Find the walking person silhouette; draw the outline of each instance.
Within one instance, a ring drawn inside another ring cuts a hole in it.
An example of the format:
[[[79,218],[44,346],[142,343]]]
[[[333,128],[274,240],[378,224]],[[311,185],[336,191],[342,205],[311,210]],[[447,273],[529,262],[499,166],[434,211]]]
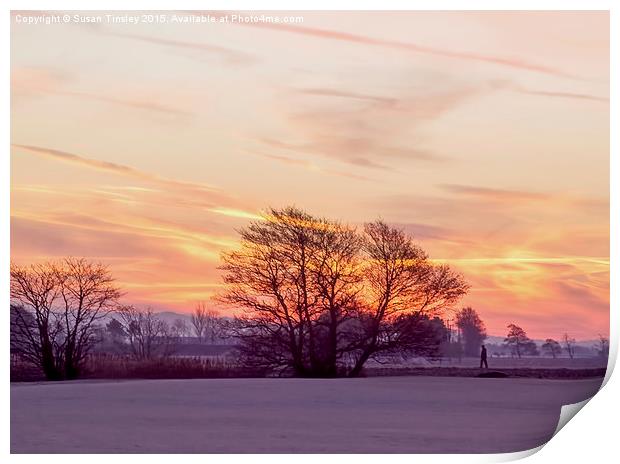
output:
[[[483,345],[485,344],[481,345],[480,365],[480,368],[482,368],[484,363],[484,367],[488,369],[487,356],[487,351],[485,345]]]

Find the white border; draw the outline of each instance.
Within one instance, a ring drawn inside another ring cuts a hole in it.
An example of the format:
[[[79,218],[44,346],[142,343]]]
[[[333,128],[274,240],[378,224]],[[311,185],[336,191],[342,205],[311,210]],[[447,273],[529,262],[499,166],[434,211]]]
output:
[[[75,0],[38,1],[32,0],[7,0],[2,6],[4,14],[1,18],[2,50],[1,56],[3,89],[1,93],[3,139],[0,175],[0,294],[7,307],[9,290],[9,221],[10,203],[9,196],[10,174],[9,163],[10,115],[9,92],[10,38],[10,10],[141,10],[192,9],[265,10],[486,10],[611,10],[611,82],[618,82],[618,33],[620,4],[611,0],[505,0],[501,2],[486,0],[436,0],[432,2],[420,0],[360,0],[354,1],[332,0],[297,0],[294,5],[283,0],[242,0],[214,1],[182,0],[170,1],[92,0],[87,3]],[[619,411],[620,383],[615,375],[579,415],[579,419],[572,421],[538,453],[529,458],[533,462],[557,461],[565,463],[590,461],[607,462],[611,456],[617,455],[614,412]],[[611,343],[610,364],[606,379],[609,380],[618,352],[619,321],[618,316],[618,235],[620,231],[620,213],[618,203],[620,164],[618,160],[618,139],[617,135],[619,98],[617,89],[612,86],[610,98],[611,104],[611,237],[617,238],[611,244],[611,319],[610,336]],[[410,463],[412,459],[425,462],[497,462],[518,459],[533,454],[537,449],[527,452],[504,455],[419,455],[414,458],[409,455],[383,455],[392,462]],[[5,376],[1,389],[4,415],[1,425],[2,455],[8,455],[10,450],[9,430],[10,418],[9,414],[8,349],[8,310],[4,313],[0,339],[4,351],[0,356],[0,360]],[[261,463],[313,462],[317,457],[309,455],[209,455],[210,462],[235,462],[241,459]],[[361,463],[376,462],[378,455],[321,455],[318,459],[330,462],[349,460]],[[121,463],[147,459],[151,463],[167,463],[172,458],[167,455],[148,455],[136,456],[118,455],[113,458]],[[50,463],[82,462],[86,457],[79,455],[48,455],[44,459]],[[7,456],[11,462],[28,462],[34,457],[26,455]],[[184,462],[204,462],[205,457],[200,455],[183,455]],[[89,455],[87,459],[95,463],[104,463],[110,458],[104,455]]]

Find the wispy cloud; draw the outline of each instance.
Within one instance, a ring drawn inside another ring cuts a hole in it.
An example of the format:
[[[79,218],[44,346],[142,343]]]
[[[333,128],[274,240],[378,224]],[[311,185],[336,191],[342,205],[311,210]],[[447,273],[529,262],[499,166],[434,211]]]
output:
[[[11,144],[12,147],[22,149],[31,153],[85,166],[96,169],[115,173],[121,175],[133,177],[142,180],[160,183],[160,182],[183,186],[196,187],[206,190],[213,190],[212,187],[200,184],[187,183],[165,179],[158,176],[141,171],[125,165],[89,158],[64,151],[43,147],[19,144]]]
[[[145,36],[141,35],[106,31],[105,34],[112,36],[134,40],[152,44],[205,53],[212,54],[219,57],[229,64],[236,65],[247,65],[255,63],[258,60],[254,56],[248,53],[202,42],[193,42],[161,38],[162,37]]]
[[[549,194],[534,192],[510,190],[484,187],[473,186],[453,184],[444,184],[440,186],[445,190],[451,193],[460,194],[490,200],[498,200],[521,201],[544,200],[551,198]]]
[[[371,158],[360,153],[360,150],[365,150],[364,145],[368,147],[369,141],[366,139],[349,139],[317,135],[312,141],[301,143],[285,143],[262,137],[261,141],[268,146],[274,148],[282,149],[293,152],[300,152],[309,155],[316,155],[334,159],[359,167],[386,170],[391,169],[386,164],[380,163],[373,160]],[[277,155],[268,155],[272,159],[276,159],[285,162],[292,163],[290,158]],[[310,169],[317,170],[316,165],[309,163],[296,163],[303,164]]]
[[[117,105],[129,108],[176,116],[191,116],[191,112],[159,102],[154,99],[135,96],[131,97],[125,97],[117,95],[112,96],[101,93],[68,89],[71,85],[71,79],[67,74],[50,69],[38,67],[14,67],[11,71],[11,91],[13,95],[31,97],[51,95],[71,97]]]
[[[606,198],[587,197],[555,192],[545,192],[503,189],[486,187],[456,184],[440,184],[438,187],[449,193],[460,196],[462,201],[476,201],[489,206],[496,204],[500,205],[506,203],[514,205],[524,205],[546,207],[555,210],[562,208],[577,210],[596,215],[607,215],[609,211],[609,202]]]
[[[405,231],[416,239],[449,240],[454,236],[454,232],[447,228],[429,224],[421,223],[402,223],[394,222],[392,225]]]
[[[394,169],[393,160],[427,163],[446,161],[448,157],[433,152],[420,145],[416,135],[420,126],[438,118],[474,96],[496,91],[496,87],[489,85],[472,86],[450,82],[448,88],[430,89],[426,92],[416,89],[414,94],[411,89],[394,90],[395,95],[383,96],[330,87],[303,89],[292,89],[293,97],[282,110],[290,125],[288,140],[278,140],[266,137],[258,137],[260,142],[272,148],[290,152],[333,159],[357,167],[389,171]]]
[[[322,167],[308,160],[288,157],[279,155],[261,153],[254,151],[249,152],[265,159],[271,160],[290,165],[299,166],[307,170],[319,173],[364,181],[368,181],[373,180],[369,177],[357,174],[352,172],[348,172],[332,169]],[[263,142],[269,145],[271,141],[275,147],[283,148],[283,144],[267,139],[263,139]],[[290,149],[294,149],[294,147],[289,147]]]
[[[609,102],[609,98],[595,95],[575,92],[559,91],[550,91],[534,89],[523,86],[513,81],[505,80],[492,80],[487,83],[492,88],[508,90],[522,94],[535,96],[568,99],[596,101],[597,102]]]
[[[557,68],[529,61],[521,58],[490,55],[474,52],[437,48],[414,43],[383,39],[341,31],[309,27],[299,25],[251,22],[238,24],[245,26],[268,29],[329,40],[334,40],[405,51],[413,53],[425,54],[459,60],[481,62],[550,75],[561,77],[576,77]],[[194,12],[198,14],[207,14],[218,17],[232,13],[220,11],[210,11],[208,12]]]
[[[121,105],[126,107],[180,116],[191,116],[191,112],[169,106],[150,100],[130,99],[114,97],[86,92],[74,91],[59,91],[55,94],[68,96],[79,97],[101,102]]]
[[[251,153],[262,158],[279,162],[285,164],[299,166],[305,168],[309,170],[319,170],[318,166],[307,160],[303,159],[293,158],[285,156],[265,153],[261,153],[254,151],[248,151]],[[262,139],[262,143],[280,148],[287,148],[282,144],[277,142],[270,139]]]
[[[213,213],[231,217],[245,219],[261,219],[264,217],[259,214],[254,213],[247,211],[237,209],[220,207],[215,207],[208,210]]]
[[[610,99],[607,97],[602,97],[594,95],[568,92],[546,91],[539,90],[535,90],[519,87],[515,87],[515,91],[523,94],[547,97],[570,99],[585,100],[608,103]]]
[[[20,144],[11,144],[12,148],[25,151],[36,155],[58,160],[64,162],[70,163],[97,170],[111,173],[155,184],[170,189],[183,190],[188,193],[193,193],[200,196],[201,199],[210,201],[212,206],[219,206],[223,203],[228,205],[238,203],[216,188],[207,184],[174,180],[145,172],[126,165],[91,158],[59,150],[43,147]]]
[[[28,212],[16,211],[12,212],[12,217],[25,221],[30,221],[103,233],[132,235],[166,240],[172,244],[182,243],[188,245],[210,247],[213,256],[217,258],[218,250],[235,246],[236,242],[230,237],[207,232],[203,229],[175,223],[159,218],[151,218],[134,214],[129,222],[127,216],[129,211],[117,210],[108,218],[104,219],[85,213],[66,212],[62,213],[48,212]]]
[[[325,88],[303,88],[296,91],[302,94],[329,97],[348,98],[357,100],[368,101],[383,104],[390,106],[395,104],[397,100],[393,98],[361,93],[349,92],[335,89]]]

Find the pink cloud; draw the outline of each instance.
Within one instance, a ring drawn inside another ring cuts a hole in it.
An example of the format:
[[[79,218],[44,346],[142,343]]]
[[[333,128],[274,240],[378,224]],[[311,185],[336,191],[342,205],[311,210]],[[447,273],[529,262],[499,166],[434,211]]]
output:
[[[309,27],[298,25],[249,22],[240,24],[244,26],[255,27],[320,38],[321,39],[342,41],[372,46],[382,47],[411,52],[467,61],[476,61],[561,77],[576,77],[559,69],[542,64],[534,63],[520,58],[496,56],[479,53],[430,47],[418,44],[377,38],[364,35],[332,30]],[[193,12],[197,14],[208,14],[217,18],[231,13],[220,11],[210,11],[208,12]]]

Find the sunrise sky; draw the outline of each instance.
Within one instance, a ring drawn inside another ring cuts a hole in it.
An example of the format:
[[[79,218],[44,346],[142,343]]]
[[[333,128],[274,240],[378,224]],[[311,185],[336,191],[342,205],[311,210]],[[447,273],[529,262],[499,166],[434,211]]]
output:
[[[504,335],[506,323],[518,323],[534,338],[559,337],[566,331],[583,340],[609,333],[609,29],[607,12],[359,12],[299,13],[305,21],[294,25],[252,24],[18,24],[13,12],[11,55],[11,178],[11,258],[21,264],[73,254],[106,262],[126,292],[126,302],[189,313],[197,301],[208,299],[220,287],[219,253],[237,245],[236,230],[249,222],[264,207],[294,204],[311,212],[357,224],[380,217],[411,232],[434,259],[450,262],[473,286],[463,303],[478,309],[491,335]]]

